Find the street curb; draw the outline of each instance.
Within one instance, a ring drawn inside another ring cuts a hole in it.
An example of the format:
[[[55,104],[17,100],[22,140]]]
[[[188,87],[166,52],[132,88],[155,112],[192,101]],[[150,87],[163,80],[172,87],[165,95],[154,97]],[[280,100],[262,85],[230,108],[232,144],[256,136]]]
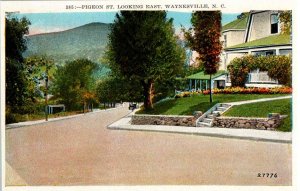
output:
[[[167,131],[154,130],[148,129],[150,130],[142,129],[126,128],[122,127],[109,127],[106,129],[115,130],[122,130],[133,131],[150,132],[169,133],[178,134],[182,134],[200,136],[204,136],[222,138],[228,138],[244,140],[249,140],[267,142],[282,143],[286,143],[290,144],[293,142],[290,140],[278,140],[262,138],[249,137],[245,136],[245,137],[229,135],[215,134],[206,133],[190,132],[169,131]]]

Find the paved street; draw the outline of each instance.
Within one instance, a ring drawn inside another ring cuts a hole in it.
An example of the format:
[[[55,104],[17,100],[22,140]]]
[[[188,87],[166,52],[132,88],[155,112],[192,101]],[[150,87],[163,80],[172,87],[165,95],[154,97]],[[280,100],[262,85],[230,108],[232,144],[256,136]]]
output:
[[[244,140],[168,133],[130,131],[120,130],[109,130],[105,127],[129,113],[128,108],[124,107],[118,109],[88,114],[68,119],[55,121],[31,126],[10,129],[6,129],[6,185],[107,185],[180,184],[203,185],[291,185],[292,173],[291,158],[291,144]],[[258,173],[277,173],[277,178],[257,177]]]

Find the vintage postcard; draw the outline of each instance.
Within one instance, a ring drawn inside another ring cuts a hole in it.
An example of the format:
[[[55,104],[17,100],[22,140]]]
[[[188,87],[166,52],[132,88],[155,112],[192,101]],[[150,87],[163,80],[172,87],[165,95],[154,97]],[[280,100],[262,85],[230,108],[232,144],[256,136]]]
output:
[[[198,1],[1,1],[1,116],[2,190],[53,190],[57,189],[76,190],[122,189],[127,190],[161,189],[192,190],[296,190],[297,182],[297,135],[297,80],[299,56],[296,51],[299,46],[297,34],[297,12],[294,1],[246,1],[238,2],[226,0]]]

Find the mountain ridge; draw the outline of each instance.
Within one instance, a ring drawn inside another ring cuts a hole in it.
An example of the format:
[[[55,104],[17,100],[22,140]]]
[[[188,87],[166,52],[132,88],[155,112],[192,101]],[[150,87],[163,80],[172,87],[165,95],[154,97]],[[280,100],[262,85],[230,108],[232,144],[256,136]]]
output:
[[[82,28],[96,25],[112,25],[112,23],[108,23],[96,22],[90,22],[92,23],[88,23],[83,25],[68,29],[59,31],[49,32],[40,33],[29,35],[31,34],[27,35],[27,37],[31,37],[40,35],[44,35],[53,34],[66,32],[78,29],[78,28]]]
[[[93,22],[77,27],[63,31],[57,32],[47,33],[43,33],[34,35],[26,36],[27,46],[27,50],[23,53],[24,57],[36,55],[45,55],[53,59],[56,64],[60,65],[64,65],[67,61],[71,61],[76,59],[85,58],[89,59],[94,62],[101,64],[100,60],[104,53],[108,42],[108,36],[110,32],[111,24],[102,23],[98,22]],[[104,67],[100,73],[105,73],[109,70]]]
[[[24,54],[25,57],[33,55],[46,55],[53,58],[56,62],[61,63],[65,62],[69,59],[71,60],[79,58],[88,58],[95,62],[99,62],[99,58],[103,55],[103,52],[108,42],[108,36],[110,32],[110,24],[98,23],[94,22],[70,29],[64,31],[48,33],[43,33],[29,36],[25,37],[27,41],[27,49]]]

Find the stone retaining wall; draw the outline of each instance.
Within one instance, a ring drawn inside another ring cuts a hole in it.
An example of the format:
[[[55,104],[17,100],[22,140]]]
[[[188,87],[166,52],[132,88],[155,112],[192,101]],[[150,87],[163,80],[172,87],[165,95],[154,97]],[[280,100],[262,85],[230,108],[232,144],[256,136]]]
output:
[[[196,120],[197,118],[193,116],[187,116],[167,115],[146,115],[134,114],[136,115],[132,115],[131,124],[136,125],[161,125],[180,126],[191,126],[195,127],[196,125]]]
[[[283,117],[278,114],[269,114],[269,118],[257,118],[237,117],[216,117],[213,122],[213,127],[233,128],[256,129],[269,130],[276,130],[276,129],[280,124],[283,118]]]

